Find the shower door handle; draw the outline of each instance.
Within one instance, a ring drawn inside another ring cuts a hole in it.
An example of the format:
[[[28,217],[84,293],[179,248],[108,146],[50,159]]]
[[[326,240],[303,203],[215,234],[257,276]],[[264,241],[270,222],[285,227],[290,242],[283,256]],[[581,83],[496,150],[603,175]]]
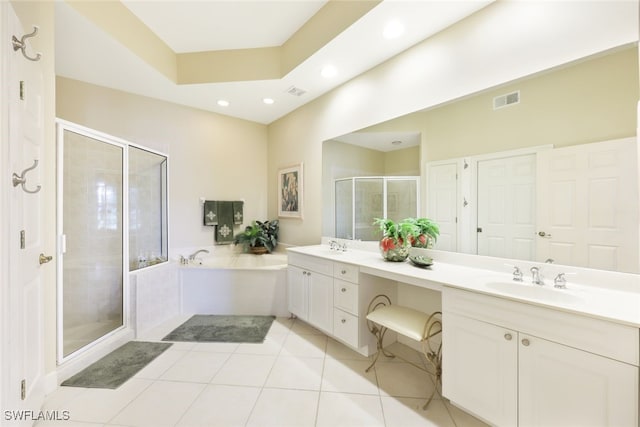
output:
[[[39,256],[39,264],[41,265],[49,262],[52,261],[53,257],[51,256],[45,256],[42,252]]]

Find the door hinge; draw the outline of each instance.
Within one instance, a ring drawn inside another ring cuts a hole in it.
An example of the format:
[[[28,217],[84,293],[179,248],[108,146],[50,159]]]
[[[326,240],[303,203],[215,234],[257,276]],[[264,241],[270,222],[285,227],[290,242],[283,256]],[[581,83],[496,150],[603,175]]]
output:
[[[483,231],[482,228],[483,227],[477,227],[477,232],[480,233]]]
[[[25,400],[26,398],[26,381],[24,378],[21,382],[21,392],[20,390],[21,396],[21,400]]]
[[[21,230],[20,233],[20,249],[25,249],[26,244],[25,243],[25,230]]]
[[[24,100],[25,82],[21,80],[19,84],[19,94],[20,100]]]

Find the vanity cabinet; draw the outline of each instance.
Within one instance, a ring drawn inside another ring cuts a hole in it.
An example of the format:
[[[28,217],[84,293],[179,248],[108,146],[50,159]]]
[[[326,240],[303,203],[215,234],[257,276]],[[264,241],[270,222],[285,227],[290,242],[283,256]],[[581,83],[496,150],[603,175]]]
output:
[[[443,395],[457,405],[494,425],[503,426],[562,426],[569,425],[592,426],[638,426],[639,332],[637,328],[509,300],[445,287],[443,291]]]
[[[361,275],[357,265],[289,251],[288,257],[288,310],[301,319],[366,356],[376,351],[375,337],[368,330],[366,322],[367,308],[372,298],[379,294],[385,294],[395,301],[397,283],[383,278],[367,275]]]
[[[333,334],[333,262],[319,258],[290,253],[288,271],[288,307],[289,311],[313,326],[329,334]]]

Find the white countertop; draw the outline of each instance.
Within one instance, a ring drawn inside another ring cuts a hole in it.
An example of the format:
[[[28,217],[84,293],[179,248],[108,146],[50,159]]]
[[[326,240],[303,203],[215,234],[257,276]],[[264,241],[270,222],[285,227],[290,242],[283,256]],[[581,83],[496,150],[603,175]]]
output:
[[[430,289],[439,290],[446,286],[472,291],[526,303],[607,320],[640,328],[640,276],[636,287],[636,276],[625,274],[626,282],[631,277],[631,286],[627,283],[617,288],[613,282],[621,275],[616,273],[600,273],[606,282],[606,286],[585,285],[579,282],[591,271],[582,268],[582,275],[567,276],[567,289],[555,289],[553,285],[553,275],[545,278],[545,286],[530,284],[530,278],[525,275],[525,281],[521,283],[513,282],[511,274],[489,269],[467,266],[455,263],[440,261],[434,255],[434,264],[428,268],[417,267],[408,261],[402,262],[389,262],[384,260],[379,253],[366,250],[349,249],[345,252],[331,251],[327,245],[314,245],[288,248],[290,252],[314,256],[334,261],[357,265],[360,267],[360,272]],[[549,267],[543,264],[547,268],[559,271],[557,266]]]

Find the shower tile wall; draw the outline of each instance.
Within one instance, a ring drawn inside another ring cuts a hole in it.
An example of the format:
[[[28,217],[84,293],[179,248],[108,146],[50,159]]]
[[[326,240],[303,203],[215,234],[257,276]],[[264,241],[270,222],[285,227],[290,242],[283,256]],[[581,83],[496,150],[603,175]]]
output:
[[[131,148],[129,152],[129,262],[130,271],[141,267],[139,260],[143,259],[149,262],[159,257],[166,257],[162,248],[162,191],[163,187],[161,169],[161,164],[164,160],[164,157],[142,150]]]
[[[120,147],[107,144],[65,130],[64,143],[64,160],[63,197],[64,203],[63,232],[66,236],[66,252],[63,259],[63,291],[64,355],[69,354],[122,324],[122,255],[123,249],[122,226],[122,189],[123,151]]]

